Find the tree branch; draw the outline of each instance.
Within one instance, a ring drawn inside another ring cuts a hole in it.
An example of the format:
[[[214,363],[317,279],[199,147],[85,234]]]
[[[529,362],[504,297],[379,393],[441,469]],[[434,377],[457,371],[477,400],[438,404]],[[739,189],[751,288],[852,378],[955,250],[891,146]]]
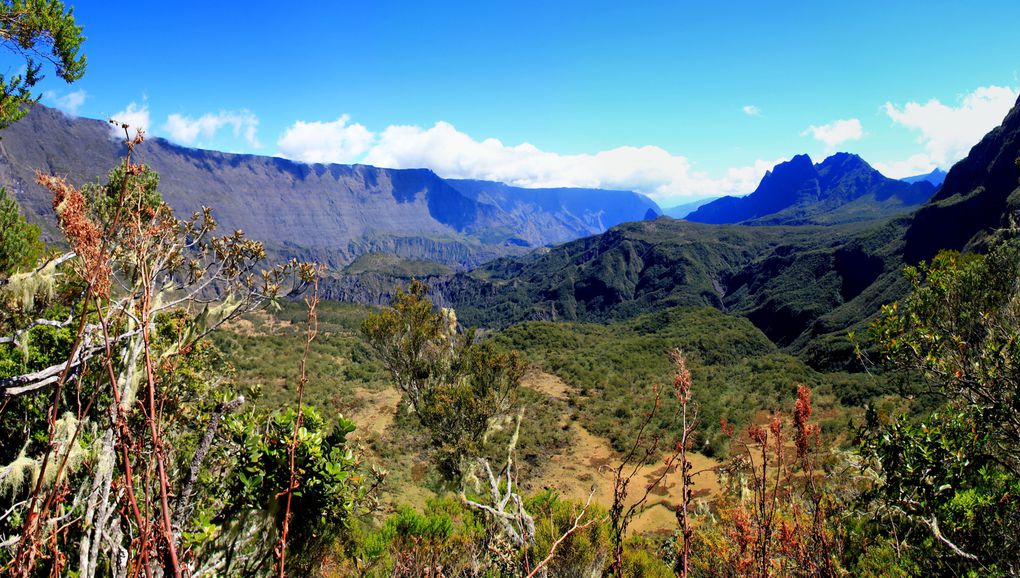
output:
[[[587,528],[597,521],[597,518],[589,518],[584,524],[580,524],[580,520],[585,516],[597,487],[594,484],[584,506],[574,520],[571,527],[563,534],[551,545],[550,550],[546,558],[539,562],[532,571],[528,574],[528,578],[532,578],[550,562],[553,558],[557,547],[567,538],[576,531]]]
[[[193,497],[194,485],[197,480],[203,462],[210,449],[221,419],[223,415],[231,413],[239,408],[245,401],[244,396],[239,396],[215,409],[211,416],[204,435],[197,448],[190,464],[189,475],[181,490],[174,513],[174,526],[180,528],[183,524],[191,508]]]

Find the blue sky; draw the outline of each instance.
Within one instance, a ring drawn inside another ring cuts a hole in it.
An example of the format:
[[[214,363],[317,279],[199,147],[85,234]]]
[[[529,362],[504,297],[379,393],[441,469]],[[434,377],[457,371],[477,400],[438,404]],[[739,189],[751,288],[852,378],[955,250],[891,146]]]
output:
[[[667,205],[701,196],[748,192],[772,163],[805,151],[817,160],[838,149],[858,153],[892,177],[926,171],[937,165],[947,168],[1003,116],[1017,96],[1020,45],[1014,26],[1020,19],[1019,2],[652,2],[552,1],[372,2],[73,2],[86,36],[89,65],[85,78],[71,86],[47,79],[44,102],[86,117],[120,116],[147,125],[149,132],[189,146],[284,156],[304,161],[364,162],[394,167],[428,166],[444,176],[490,178],[526,185],[577,185],[638,189]]]

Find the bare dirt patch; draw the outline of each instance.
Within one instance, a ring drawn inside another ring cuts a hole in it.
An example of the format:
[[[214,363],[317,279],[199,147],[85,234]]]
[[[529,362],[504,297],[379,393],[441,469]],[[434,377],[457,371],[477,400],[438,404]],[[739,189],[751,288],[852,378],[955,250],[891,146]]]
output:
[[[264,310],[258,310],[242,316],[234,318],[228,321],[223,325],[223,329],[237,334],[252,337],[277,334],[284,328],[293,325],[288,321],[283,321]]]
[[[612,503],[613,477],[612,468],[619,463],[620,457],[607,440],[588,431],[579,422],[570,420],[568,414],[563,414],[561,424],[569,438],[566,449],[549,457],[537,468],[521,468],[522,481],[529,492],[553,489],[566,499],[584,501],[596,485],[594,501],[607,508]],[[363,439],[378,436],[386,439],[400,402],[400,392],[393,387],[375,391],[360,390],[355,393],[354,408],[350,416],[358,427],[353,437]],[[677,527],[674,509],[680,498],[678,474],[670,470],[661,483],[651,489],[647,502],[630,526],[630,533],[669,532]],[[418,485],[425,473],[425,465],[411,460],[404,464],[390,464],[398,469],[409,468],[400,477],[412,483],[391,487],[387,501],[421,507],[433,493]],[[579,394],[553,374],[532,370],[525,377],[521,385],[557,400],[566,401]],[[695,472],[705,471],[695,477],[695,500],[707,500],[721,492],[718,480],[712,469],[720,463],[697,453],[689,455]],[[640,498],[644,491],[663,471],[664,464],[660,461],[639,468],[631,483],[631,503]]]
[[[592,485],[596,486],[594,501],[605,507],[611,506],[613,489],[613,468],[621,459],[605,438],[594,435],[577,422],[571,422],[569,428],[570,441],[566,450],[550,457],[540,472],[521,472],[530,478],[530,486],[534,489],[554,489],[563,497],[573,500],[584,501],[591,491]],[[631,533],[672,531],[677,525],[674,509],[681,496],[678,474],[671,470],[660,483],[651,489],[647,502],[631,524]],[[694,482],[695,499],[707,500],[721,491],[718,480],[712,469],[720,464],[714,460],[697,453],[688,455],[695,472],[703,472],[696,476]],[[524,376],[523,386],[559,399],[566,399],[574,393],[569,386],[555,376],[537,371]],[[661,475],[665,466],[660,462],[640,467],[632,481],[629,503],[634,503],[643,495],[644,489]]]
[[[563,401],[567,401],[573,392],[572,388],[556,376],[534,368],[527,372],[522,380],[523,386],[551,397]]]
[[[366,437],[373,434],[382,435],[392,424],[401,399],[400,392],[394,388],[387,388],[380,390],[359,390],[355,392],[356,408],[349,417],[356,423],[355,437]]]
[[[258,333],[253,322],[250,319],[242,317],[237,317],[226,322],[222,327],[225,330],[241,335],[251,337],[258,336]]]

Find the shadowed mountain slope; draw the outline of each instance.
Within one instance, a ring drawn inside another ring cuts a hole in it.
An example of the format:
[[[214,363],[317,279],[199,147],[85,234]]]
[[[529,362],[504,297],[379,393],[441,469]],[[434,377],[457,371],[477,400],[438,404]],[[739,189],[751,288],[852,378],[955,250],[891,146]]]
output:
[[[792,261],[812,251],[827,251],[851,239],[860,227],[767,227],[715,226],[663,218],[618,226],[603,234],[567,243],[542,254],[534,254],[521,258],[503,258],[437,286],[437,290],[448,296],[463,320],[484,325],[500,326],[527,319],[600,321],[623,318],[662,307],[710,305],[722,309],[738,308],[758,290],[754,282],[765,281],[773,271],[763,269],[760,276],[744,279],[740,273],[778,254]],[[740,290],[743,285],[753,285],[753,289]],[[739,291],[740,300],[729,297]]]
[[[1020,100],[999,127],[995,128],[973,147],[967,157],[955,164],[946,176],[942,186],[927,205],[917,212],[906,235],[905,259],[910,263],[929,259],[940,249],[983,250],[997,229],[1010,226],[1011,220],[1020,206],[1018,179],[1020,175],[1017,160],[1020,155]]]

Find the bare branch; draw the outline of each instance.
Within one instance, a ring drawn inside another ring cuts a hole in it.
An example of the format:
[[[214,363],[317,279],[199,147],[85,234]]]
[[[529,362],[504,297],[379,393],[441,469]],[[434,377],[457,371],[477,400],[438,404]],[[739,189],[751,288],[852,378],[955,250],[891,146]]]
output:
[[[567,531],[554,541],[546,558],[539,562],[532,571],[528,574],[528,578],[532,578],[541,570],[553,559],[557,547],[572,534],[577,531],[587,528],[600,519],[596,518],[590,518],[582,524],[580,522],[585,516],[597,487],[593,485],[590,493],[582,509],[574,519],[572,525]]]
[[[525,510],[523,501],[515,490],[516,484],[513,474],[513,457],[519,434],[523,413],[518,414],[515,431],[508,444],[506,463],[498,475],[494,475],[488,460],[478,459],[487,474],[493,506],[479,503],[467,498],[462,488],[460,497],[463,503],[474,508],[487,512],[499,521],[505,531],[518,546],[525,546],[534,539],[535,527],[533,517]],[[505,472],[505,493],[500,490]],[[512,504],[513,508],[509,512],[507,508]],[[515,522],[520,528],[515,527]]]
[[[72,323],[75,318],[71,315],[64,322],[42,318],[33,321],[25,327],[17,331],[12,335],[4,337],[0,337],[0,344],[7,343],[12,343],[16,345],[20,345],[19,338],[36,327],[45,326],[60,328],[66,327]]]
[[[978,560],[977,556],[965,552],[945,537],[940,530],[938,525],[937,518],[933,515],[930,520],[921,519],[930,527],[935,538],[948,547],[957,555],[966,559],[974,561]]]
[[[210,449],[222,416],[234,412],[244,404],[245,400],[244,396],[239,396],[215,409],[211,415],[204,435],[197,448],[190,464],[189,475],[182,488],[176,504],[173,520],[174,526],[179,528],[183,525],[185,517],[189,514],[193,497],[194,485],[197,480],[203,462]]]

